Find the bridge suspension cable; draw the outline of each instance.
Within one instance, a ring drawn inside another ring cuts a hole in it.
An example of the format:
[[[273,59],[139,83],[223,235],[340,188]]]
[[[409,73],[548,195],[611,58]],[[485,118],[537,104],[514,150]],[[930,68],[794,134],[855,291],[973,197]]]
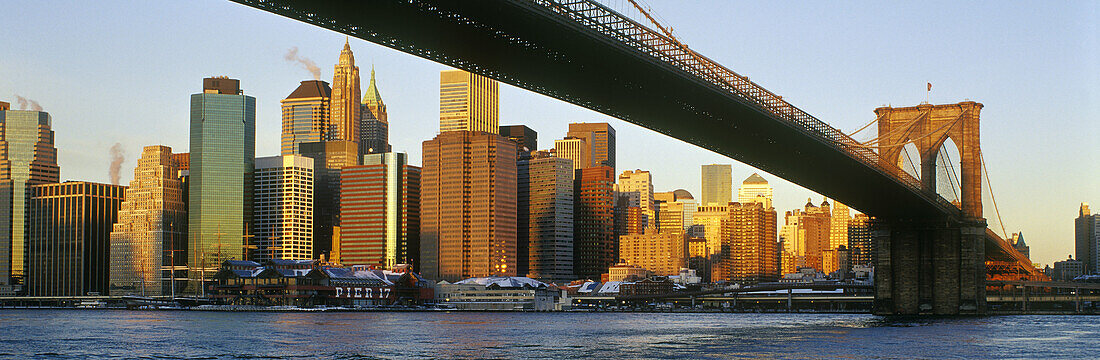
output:
[[[873,140],[863,144],[851,145],[857,147],[875,149],[886,149],[900,147],[916,141],[936,134],[945,129],[948,129],[956,124],[962,119],[962,114],[949,123],[945,123],[939,127],[925,134],[915,138],[911,138],[905,141],[899,143],[887,145],[869,145],[867,144],[877,143],[882,137]],[[914,123],[917,120],[915,120],[910,123]],[[909,128],[907,126],[902,128]]]

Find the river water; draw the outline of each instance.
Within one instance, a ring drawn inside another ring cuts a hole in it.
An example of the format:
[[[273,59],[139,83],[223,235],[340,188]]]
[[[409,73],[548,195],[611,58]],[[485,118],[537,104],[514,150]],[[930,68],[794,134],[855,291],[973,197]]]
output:
[[[135,358],[156,359],[202,358],[209,359],[301,359],[324,358],[350,359],[399,358],[647,358],[724,359],[735,358],[843,358],[852,359],[911,358],[980,358],[985,359],[1100,358],[1100,316],[1006,316],[970,318],[887,320],[872,315],[820,314],[619,313],[340,312],[316,313],[244,313],[184,311],[71,310],[0,310],[0,358],[33,359]]]

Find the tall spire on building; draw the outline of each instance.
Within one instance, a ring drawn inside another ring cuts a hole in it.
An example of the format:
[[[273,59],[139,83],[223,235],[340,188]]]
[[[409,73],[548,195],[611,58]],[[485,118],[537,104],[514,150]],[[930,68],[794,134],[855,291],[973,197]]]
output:
[[[348,39],[346,39],[345,44],[340,54],[338,63],[334,68],[334,73],[331,90],[330,109],[331,116],[330,129],[326,140],[333,141],[349,141],[358,142],[360,133],[359,127],[361,106],[356,100],[360,98],[361,93],[359,71],[355,63]]]
[[[355,66],[354,60],[354,56],[350,48],[349,40],[350,39],[346,38],[345,44],[341,52],[339,59],[339,65],[344,66]]]
[[[377,88],[375,79],[375,75],[374,66],[372,65],[370,74],[370,78],[368,88],[365,93],[362,100],[362,104],[370,106],[382,106],[383,101]]]

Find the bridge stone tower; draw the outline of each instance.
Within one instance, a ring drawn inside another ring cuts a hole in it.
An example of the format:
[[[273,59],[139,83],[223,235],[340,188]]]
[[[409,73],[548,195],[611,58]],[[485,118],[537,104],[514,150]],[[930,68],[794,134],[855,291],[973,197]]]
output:
[[[961,158],[961,211],[958,217],[928,218],[875,218],[872,235],[876,246],[876,288],[875,313],[882,315],[907,314],[982,314],[986,311],[985,286],[985,222],[982,211],[979,120],[982,104],[970,101],[954,104],[936,105],[926,104],[901,108],[885,107],[874,110],[878,118],[880,160],[886,168],[895,168],[901,158],[904,144],[911,142],[916,145],[920,158],[920,187],[930,196],[946,203],[936,192],[936,160],[945,141],[950,138],[956,145]],[[898,176],[909,177],[897,166]]]
[[[980,139],[979,121],[982,104],[971,101],[954,104],[939,105],[923,104],[917,106],[900,108],[882,107],[875,110],[878,120],[880,159],[888,169],[897,165],[902,155],[903,145],[911,140],[918,148],[920,159],[920,179],[923,189],[932,194],[936,194],[936,161],[940,149],[948,138],[956,144],[961,158],[961,175],[962,209],[965,216],[972,218],[982,218]]]

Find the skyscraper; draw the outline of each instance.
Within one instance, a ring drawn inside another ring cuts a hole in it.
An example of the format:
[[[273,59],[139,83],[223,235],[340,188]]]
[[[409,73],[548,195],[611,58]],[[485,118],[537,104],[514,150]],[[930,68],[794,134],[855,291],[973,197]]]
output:
[[[27,192],[27,295],[32,296],[83,296],[90,292],[107,294],[109,290],[109,278],[110,234],[124,196],[125,186],[71,181],[70,182],[29,186]]]
[[[365,155],[363,165],[347,167],[341,171],[341,217],[340,256],[343,263],[351,265],[371,265],[392,269],[398,264],[408,264],[419,266],[420,177],[421,168],[407,164],[407,154],[390,152]]]
[[[615,185],[618,196],[625,199],[627,207],[632,206],[641,208],[646,222],[645,227],[656,227],[656,205],[654,201],[654,194],[651,174],[647,171],[637,170],[626,170],[618,177],[618,181]]]
[[[331,257],[329,253],[333,248],[334,230],[340,223],[340,213],[341,169],[351,166],[359,165],[358,146],[355,142],[347,141],[323,141],[325,142],[303,143],[299,145],[301,155],[313,159],[314,186],[313,219],[313,258],[317,259],[324,255]]]
[[[518,240],[519,274],[542,280],[561,283],[573,280],[574,210],[573,168],[570,160],[553,156],[547,151],[537,151],[528,158],[519,160],[518,165]]]
[[[187,216],[184,195],[184,184],[178,175],[179,168],[173,160],[172,148],[165,146],[145,146],[134,172],[134,176],[125,192],[125,199],[120,206],[117,220],[110,235],[110,295],[133,295],[158,296],[171,294],[173,285],[182,286],[186,284],[186,242]],[[177,283],[173,279],[185,280]]]
[[[866,265],[873,264],[874,260],[874,248],[871,236],[871,219],[866,215],[857,213],[850,221],[847,229],[848,237],[850,258],[852,266],[859,265]]]
[[[355,64],[355,60],[347,40],[340,54],[338,64],[334,66],[330,109],[331,113],[330,131],[326,140],[333,141],[345,141],[358,142],[361,105],[359,103],[361,89],[360,84],[359,68]]]
[[[567,138],[554,141],[554,155],[557,157],[571,160],[572,165],[574,170],[588,168],[593,166],[592,162],[589,156],[588,146],[585,140],[580,138],[567,137]]]
[[[282,101],[281,155],[293,155],[298,153],[298,144],[305,142],[316,142],[326,140],[331,120],[330,107],[331,94],[332,90],[326,82],[317,80],[301,81],[301,85]]]
[[[676,232],[682,235],[689,236],[688,231],[693,223],[693,217],[698,205],[691,194],[687,190],[679,189],[672,192],[654,194],[655,199],[659,199],[657,215],[658,231],[662,233],[672,232]]]
[[[693,236],[705,238],[707,243],[707,248],[710,253],[707,255],[712,255],[720,251],[722,247],[722,240],[726,223],[729,217],[728,204],[723,205],[705,206],[699,206],[692,217],[692,223],[701,233],[692,234]]]
[[[852,218],[848,207],[844,204],[834,200],[831,210],[831,224],[829,245],[828,249],[834,250],[842,246],[850,248],[849,244],[848,225]]]
[[[827,208],[828,204],[824,202],[822,207],[815,206],[809,199],[803,210],[796,210],[786,212],[785,225],[783,231],[784,244],[783,263],[783,273],[795,273],[799,267],[809,267],[820,271],[824,269],[822,258],[822,252],[828,249],[830,237],[831,223],[830,214]]]
[[[461,130],[442,132],[433,139],[423,143],[423,168],[421,182],[421,273],[427,278],[454,281],[471,277],[492,276],[515,276],[517,272],[517,143],[494,133]]]
[[[522,153],[528,153],[536,151],[538,145],[537,140],[537,132],[530,128],[524,125],[506,125],[502,126],[499,126],[499,134],[512,140],[521,145],[519,151]]]
[[[313,240],[314,162],[312,158],[295,155],[285,155],[257,158],[255,164],[255,199],[254,208],[255,230],[252,245],[256,245],[250,256],[251,260],[259,262],[275,259],[302,260],[313,259]]]
[[[765,208],[761,201],[751,203],[729,203],[728,208],[728,218],[722,245],[720,265],[726,281],[747,282],[772,281],[778,278],[776,230],[777,217],[773,208]]]
[[[368,88],[363,96],[360,110],[359,141],[360,155],[390,152],[391,148],[388,139],[389,132],[387,111],[376,85],[375,72],[372,66]]]
[[[616,170],[616,134],[614,129],[607,123],[570,123],[566,137],[579,138],[585,140],[587,147],[587,155],[593,166],[607,166],[612,168],[613,175]]]
[[[243,260],[243,241],[247,235],[251,236],[252,216],[253,176],[255,156],[255,97],[242,95],[238,80],[221,77],[203,79],[203,92],[191,95],[189,188],[188,221],[188,249],[189,285],[185,292],[201,293],[199,281],[213,275],[222,261],[229,259]]]
[[[744,180],[741,187],[738,191],[738,202],[743,203],[762,202],[765,208],[772,207],[773,190],[765,179],[755,173]]]
[[[440,132],[455,131],[478,131],[496,134],[499,130],[499,83],[488,78],[461,70],[445,70],[440,73]]]
[[[613,209],[615,205],[614,192],[614,176],[612,168],[607,166],[601,166],[584,169],[575,170],[574,183],[574,274],[579,278],[597,279],[615,263],[618,250],[614,233],[614,220]]]
[[[1079,217],[1075,219],[1075,237],[1076,259],[1084,264],[1086,274],[1100,274],[1100,214],[1091,214],[1088,202],[1084,202],[1080,204]]]
[[[29,185],[59,182],[59,168],[57,162],[57,150],[54,146],[54,133],[51,128],[51,117],[47,112],[38,111],[10,110],[6,105],[0,108],[0,295],[12,295],[15,285],[23,284],[25,272],[25,250],[26,192]]]
[[[701,176],[702,196],[699,206],[723,206],[728,204],[732,199],[732,174],[731,165],[726,164],[701,165],[702,178]]]

